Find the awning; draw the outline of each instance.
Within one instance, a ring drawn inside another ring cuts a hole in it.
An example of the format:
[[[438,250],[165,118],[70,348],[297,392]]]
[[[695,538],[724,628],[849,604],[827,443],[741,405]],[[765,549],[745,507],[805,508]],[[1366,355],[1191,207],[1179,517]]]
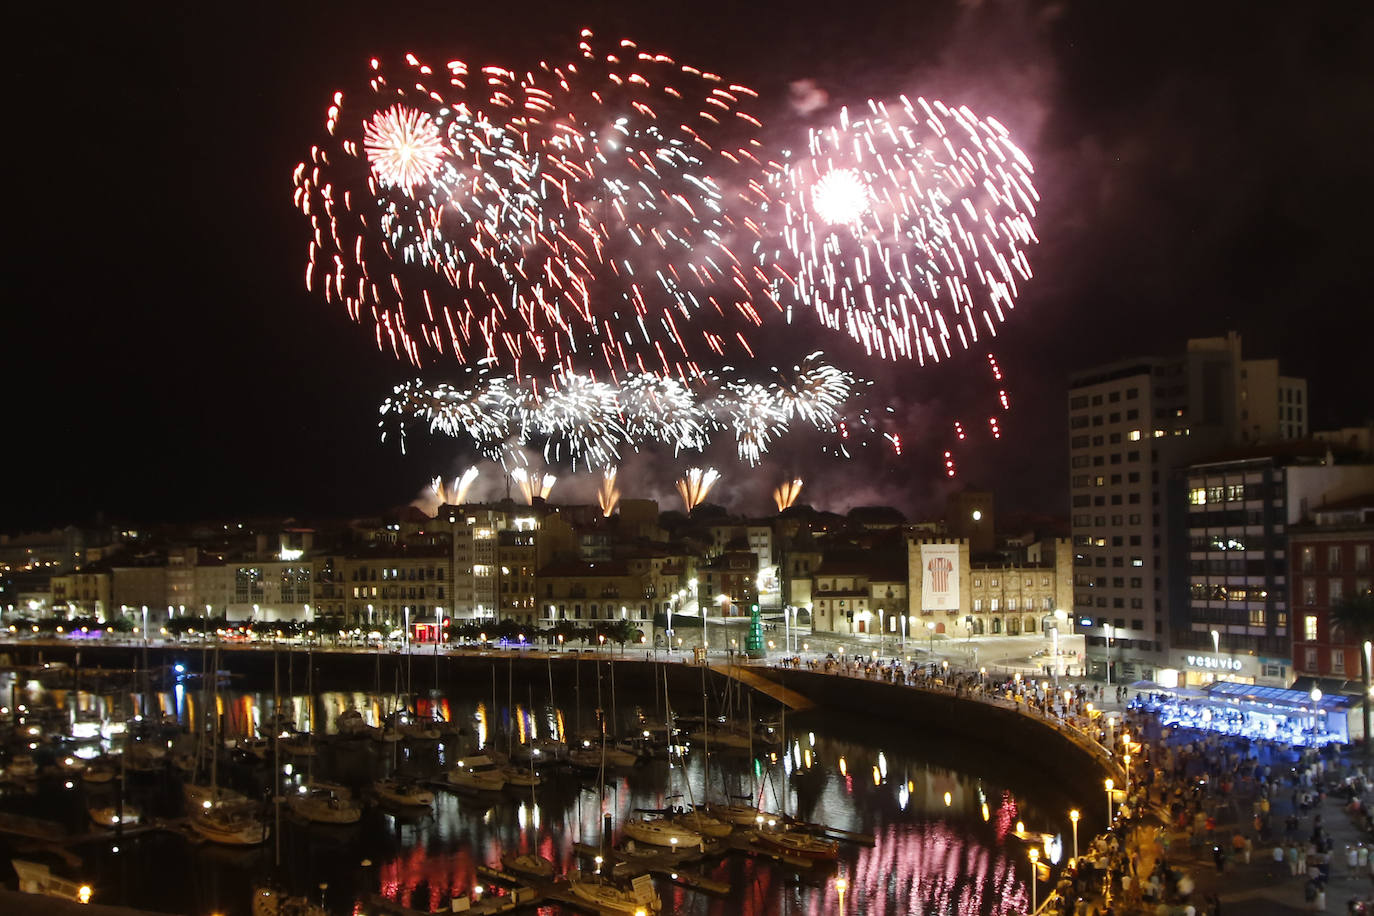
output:
[[[1303,676],[1296,679],[1290,689],[1302,693],[1309,694],[1314,686],[1321,690],[1323,694],[1362,697],[1364,690],[1361,682],[1309,676]]]

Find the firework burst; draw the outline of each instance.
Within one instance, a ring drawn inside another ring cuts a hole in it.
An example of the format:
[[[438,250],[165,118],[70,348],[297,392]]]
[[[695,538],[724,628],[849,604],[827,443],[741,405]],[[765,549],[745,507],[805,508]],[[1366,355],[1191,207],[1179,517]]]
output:
[[[837,125],[811,131],[807,154],[791,159],[776,180],[785,225],[779,227],[784,244],[796,258],[795,294],[812,306],[823,325],[847,333],[872,355],[890,359],[914,359],[922,364],[950,357],[952,345],[966,349],[986,334],[993,336],[1014,305],[1020,284],[1032,276],[1026,250],[1037,241],[1031,225],[1038,199],[1029,160],[995,119],[981,120],[967,108],[903,98],[894,106],[870,101],[867,114],[853,120],[844,109]]]
[[[295,204],[309,223],[305,285],[370,330],[378,348],[419,366],[447,359],[462,365],[464,383],[399,386],[382,407],[383,423],[421,421],[434,433],[470,439],[485,456],[508,465],[517,450],[536,444],[547,461],[605,469],[648,442],[699,452],[722,430],[733,436],[740,460],[753,465],[799,424],[838,435],[823,450],[848,457],[851,433],[867,423],[868,409],[851,407],[857,376],[810,356],[769,381],[722,367],[757,363],[756,339],[769,322],[811,321],[861,344],[869,358],[938,362],[997,333],[1030,275],[1037,198],[1031,163],[999,122],[935,100],[872,101],[853,118],[847,108],[796,151],[765,146],[753,90],[625,40],[606,46],[585,31],[567,59],[530,66],[430,65],[409,54],[394,68],[373,59],[365,83],[331,98],[321,142],[294,171]],[[806,335],[774,335],[769,350],[785,348]],[[882,434],[900,455],[901,436],[885,430]]]
[[[720,477],[719,472],[713,468],[692,467],[687,470],[683,476],[676,481],[676,487],[683,501],[685,509],[689,513],[703,502]]]

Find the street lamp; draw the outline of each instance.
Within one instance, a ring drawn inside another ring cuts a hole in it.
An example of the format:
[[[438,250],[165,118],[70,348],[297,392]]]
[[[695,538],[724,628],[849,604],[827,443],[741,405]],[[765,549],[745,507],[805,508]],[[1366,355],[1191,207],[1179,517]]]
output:
[[[1112,625],[1104,623],[1103,627],[1106,641],[1105,671],[1106,673],[1106,684],[1111,687],[1111,662],[1111,649]]]
[[[839,898],[839,911],[842,915],[844,911],[844,899],[848,886],[847,880],[842,877],[836,879],[836,887]]]
[[[1104,782],[1107,805],[1107,826],[1111,826],[1113,817],[1112,804],[1112,793],[1114,786],[1114,782],[1111,778],[1107,778]]]
[[[1073,859],[1075,866],[1075,870],[1077,869],[1078,847],[1078,825],[1080,818],[1080,812],[1076,809],[1070,809],[1069,816],[1072,827]]]
[[[1030,882],[1032,902],[1031,911],[1033,915],[1037,909],[1037,876],[1039,853],[1039,849],[1035,847],[1031,847],[1028,853],[1031,865],[1031,873]]]
[[[930,643],[930,654],[933,659],[933,638],[935,634],[935,623],[927,620],[926,625],[928,632]]]

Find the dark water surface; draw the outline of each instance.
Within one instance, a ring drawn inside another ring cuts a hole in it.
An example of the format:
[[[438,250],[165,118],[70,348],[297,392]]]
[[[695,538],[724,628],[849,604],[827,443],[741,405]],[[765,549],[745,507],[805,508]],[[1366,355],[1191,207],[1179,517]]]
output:
[[[1024,772],[1012,756],[963,746],[884,722],[810,714],[786,719],[787,746],[756,750],[753,769],[760,779],[764,807],[873,836],[874,846],[842,844],[839,865],[801,875],[765,860],[734,855],[704,865],[705,874],[732,887],[727,898],[711,896],[657,880],[665,912],[701,916],[838,913],[837,877],[847,880],[846,914],[959,914],[997,916],[1025,911],[1030,903],[1028,847],[1038,845],[1054,859],[1068,852],[1069,837],[1041,838],[1064,829],[1073,791],[1048,774]],[[680,767],[660,758],[607,776],[604,797],[598,797],[598,775],[551,768],[536,793],[508,786],[502,793],[462,795],[438,789],[434,812],[406,817],[368,806],[359,825],[345,827],[308,826],[283,815],[278,867],[276,839],[250,851],[198,846],[171,832],[105,839],[75,847],[83,867],[57,870],[95,885],[96,901],[185,914],[248,914],[253,885],[273,875],[291,891],[325,899],[331,913],[374,913],[373,893],[422,911],[448,907],[449,897],[485,883],[475,871],[479,864],[497,865],[503,851],[537,851],[568,871],[578,866],[573,843],[598,844],[603,812],[621,824],[634,810],[749,795],[756,784],[747,751],[710,753],[693,744]],[[492,689],[464,688],[446,696],[422,695],[415,705],[461,723],[468,734],[438,742],[392,745],[367,739],[319,743],[314,761],[282,757],[286,791],[309,775],[362,789],[375,777],[392,772],[439,779],[454,760],[481,747],[505,748],[524,737],[569,736],[595,725],[595,665],[585,665],[578,685],[509,683],[502,671]],[[299,727],[332,733],[338,714],[355,707],[373,724],[397,705],[394,693],[318,691],[310,703],[299,673],[282,683],[283,707]],[[35,795],[5,789],[0,809],[62,821],[72,832],[87,832],[86,805],[102,791],[47,777]],[[48,691],[31,683],[0,688],[30,705],[118,720],[141,699]],[[219,700],[224,738],[247,735],[273,711],[273,691],[225,687]],[[171,817],[182,814],[177,778],[131,776],[129,794],[150,814]],[[204,722],[208,702],[192,682],[149,695],[147,708],[189,723]],[[637,715],[663,718],[663,691],[621,689],[613,715],[625,735],[637,731]],[[272,768],[225,764],[220,782],[263,798]],[[670,694],[675,713],[700,713],[701,694]],[[603,678],[601,704],[612,718],[610,688]],[[1017,838],[1017,822],[1023,822],[1031,838]],[[718,711],[727,698],[716,695],[710,703]],[[540,914],[567,912],[551,905]]]

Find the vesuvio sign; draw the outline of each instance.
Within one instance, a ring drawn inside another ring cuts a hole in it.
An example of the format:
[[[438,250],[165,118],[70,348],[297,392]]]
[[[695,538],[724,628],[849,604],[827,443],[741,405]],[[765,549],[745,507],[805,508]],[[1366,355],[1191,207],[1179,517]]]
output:
[[[1195,655],[1188,655],[1184,658],[1189,666],[1207,669],[1238,671],[1242,669],[1242,661],[1233,658]]]

